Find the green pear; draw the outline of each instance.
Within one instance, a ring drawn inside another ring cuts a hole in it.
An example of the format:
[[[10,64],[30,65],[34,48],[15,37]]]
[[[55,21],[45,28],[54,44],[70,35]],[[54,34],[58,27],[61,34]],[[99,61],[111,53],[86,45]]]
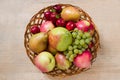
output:
[[[34,35],[30,38],[29,44],[29,48],[34,52],[38,53],[44,51],[47,47],[47,37],[48,37],[46,33],[40,32],[42,33],[38,33]]]

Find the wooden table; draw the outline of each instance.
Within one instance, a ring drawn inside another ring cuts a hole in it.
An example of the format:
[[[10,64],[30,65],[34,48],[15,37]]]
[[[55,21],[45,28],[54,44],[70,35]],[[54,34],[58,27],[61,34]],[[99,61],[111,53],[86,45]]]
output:
[[[0,0],[0,80],[120,80],[120,0]],[[100,35],[101,43],[101,49],[99,50],[97,59],[90,70],[82,73],[82,74],[75,75],[70,77],[60,78],[56,78],[50,77],[41,73],[30,61],[26,54],[24,46],[24,34],[26,26],[32,16],[36,13],[41,9],[47,6],[56,3],[69,3],[80,7],[86,11],[91,16],[98,27]]]

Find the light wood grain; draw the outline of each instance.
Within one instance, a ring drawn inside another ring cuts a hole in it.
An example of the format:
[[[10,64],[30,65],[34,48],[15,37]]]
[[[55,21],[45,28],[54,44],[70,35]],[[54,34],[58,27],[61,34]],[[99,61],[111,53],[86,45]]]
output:
[[[120,80],[120,0],[0,0],[0,80]],[[101,44],[101,49],[99,50],[97,59],[90,70],[82,73],[83,74],[75,75],[70,77],[60,78],[56,78],[50,77],[41,73],[30,61],[26,54],[25,49],[23,44],[24,42],[24,36],[25,28],[31,17],[41,9],[47,6],[56,3],[69,3],[80,7],[90,14],[97,26],[100,34]]]

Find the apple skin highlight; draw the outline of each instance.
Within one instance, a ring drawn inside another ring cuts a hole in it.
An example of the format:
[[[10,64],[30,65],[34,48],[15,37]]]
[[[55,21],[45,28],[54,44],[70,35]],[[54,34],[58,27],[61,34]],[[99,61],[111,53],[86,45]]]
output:
[[[91,51],[84,51],[83,53],[78,55],[79,56],[76,56],[73,63],[75,63],[73,64],[80,68],[90,68],[91,66],[91,62],[92,56],[90,52]]]
[[[52,71],[55,66],[55,59],[51,53],[44,51],[45,52],[41,52],[38,56],[35,57],[34,62],[34,63],[37,67],[39,69],[43,72],[48,72]]]
[[[55,27],[53,23],[51,21],[47,21],[43,23],[42,24],[40,27],[40,32],[48,32],[48,31],[53,29]]]

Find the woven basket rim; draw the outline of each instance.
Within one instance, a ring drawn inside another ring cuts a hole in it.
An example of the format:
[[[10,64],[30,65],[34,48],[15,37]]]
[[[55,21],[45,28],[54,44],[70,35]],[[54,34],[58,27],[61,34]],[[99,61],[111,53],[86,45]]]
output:
[[[47,9],[53,6],[54,5],[51,5],[42,9],[33,16],[30,20],[30,21],[27,26],[25,31],[24,38],[24,44],[26,51],[26,52],[28,56],[34,65],[33,58],[32,60],[31,55],[33,57],[34,56],[34,58],[36,54],[34,52],[34,55],[33,55],[30,54],[30,50],[28,48],[28,43],[27,45],[28,41],[27,42],[28,35],[32,35],[30,34],[32,33],[28,32],[30,28],[31,25],[32,27],[31,23],[33,23],[31,22],[35,20],[37,15],[39,14],[43,14],[41,13],[43,12]],[[97,56],[97,52],[100,46],[100,42],[98,30],[91,17],[84,11],[80,8],[76,6],[74,6],[70,4],[59,4],[57,5],[66,6],[71,6],[75,7],[79,10],[85,14],[85,17],[86,15],[88,19],[89,17],[90,22],[92,22],[94,26],[95,30],[94,34],[98,36],[97,37],[96,40],[97,38],[96,42],[97,41],[95,45],[96,46],[95,55],[95,57],[90,61],[93,63]],[[54,70],[50,72],[45,73],[52,76],[68,76],[80,73],[81,72],[88,70],[89,69],[80,69],[82,70],[73,74],[71,73],[72,74],[68,74],[64,71],[62,72],[66,74],[64,75],[59,75],[61,74],[56,75],[50,73],[55,71]],[[38,25],[37,23],[36,25]],[[41,19],[41,18],[40,17],[40,19]],[[34,23],[34,25],[35,25],[35,24]],[[40,25],[40,24],[39,23],[39,25]],[[28,38],[28,40],[29,40],[29,39]]]

